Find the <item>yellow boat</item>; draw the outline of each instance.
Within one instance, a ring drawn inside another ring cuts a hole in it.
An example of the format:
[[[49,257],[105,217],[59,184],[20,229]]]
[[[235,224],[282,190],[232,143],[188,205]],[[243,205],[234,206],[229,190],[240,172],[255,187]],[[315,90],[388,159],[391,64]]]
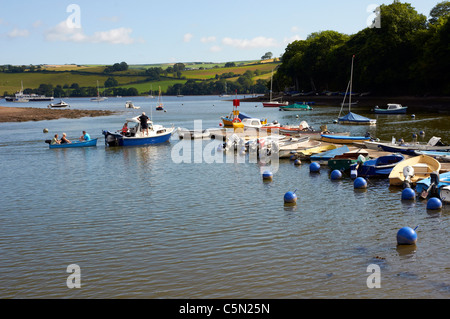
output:
[[[439,172],[441,168],[441,164],[435,158],[425,155],[421,155],[400,161],[392,170],[389,176],[390,185],[401,186],[408,178],[405,178],[404,173],[404,169],[407,167],[411,167],[414,172],[411,172],[412,176],[409,177],[409,182],[412,185],[418,181],[422,179],[430,177],[430,173],[435,172]]]
[[[307,149],[297,152],[296,155],[301,158],[306,158],[312,155],[335,149],[337,148],[337,146],[332,144],[328,144],[330,145],[323,145]]]

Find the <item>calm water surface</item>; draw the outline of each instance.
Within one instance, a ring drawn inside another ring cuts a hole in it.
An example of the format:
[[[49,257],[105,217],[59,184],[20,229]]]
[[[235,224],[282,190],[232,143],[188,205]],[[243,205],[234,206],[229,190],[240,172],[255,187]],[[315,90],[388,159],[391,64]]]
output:
[[[195,150],[192,141],[180,141],[174,136],[169,143],[157,146],[124,148],[105,148],[101,131],[119,129],[126,118],[145,110],[158,123],[194,129],[194,120],[202,120],[203,128],[218,127],[221,116],[231,112],[232,103],[216,97],[164,97],[167,112],[153,112],[156,100],[133,98],[134,103],[143,109],[136,111],[125,111],[125,99],[112,98],[99,104],[85,99],[68,99],[73,108],[121,110],[125,113],[106,117],[0,124],[1,195],[0,200],[0,298],[416,298],[450,298],[449,233],[450,208],[446,206],[438,212],[427,211],[425,202],[401,202],[401,189],[390,188],[387,180],[370,179],[367,191],[354,191],[351,178],[331,182],[326,168],[311,176],[307,163],[297,167],[287,160],[281,161],[272,182],[263,182],[260,174],[261,164],[247,161],[216,163],[176,163],[172,157],[172,148],[182,142],[187,149]],[[376,117],[380,124],[369,129],[372,135],[388,141],[393,136],[410,140],[413,132],[426,131],[425,141],[435,134],[450,143],[449,117],[416,113],[414,120],[410,115]],[[241,103],[240,110],[258,117],[293,124],[304,118],[314,128],[327,123],[330,130],[351,131],[352,135],[366,134],[367,127],[332,125],[340,108],[320,107],[297,118],[294,113],[265,108],[259,103]],[[100,140],[96,148],[50,150],[43,141],[56,133],[66,132],[69,138],[77,138],[83,129]],[[417,246],[396,247],[396,233],[403,226],[419,227]],[[68,289],[66,266],[76,263],[81,269],[81,289]],[[381,270],[381,288],[367,288],[368,265],[377,264]],[[283,194],[296,189],[298,197],[297,206],[284,206]],[[217,147],[218,141],[204,140],[200,151]],[[375,117],[369,110],[353,110],[359,114]],[[47,103],[30,104],[36,107],[46,107]],[[49,134],[42,133],[44,128],[49,128]],[[1,105],[16,106],[3,101]]]

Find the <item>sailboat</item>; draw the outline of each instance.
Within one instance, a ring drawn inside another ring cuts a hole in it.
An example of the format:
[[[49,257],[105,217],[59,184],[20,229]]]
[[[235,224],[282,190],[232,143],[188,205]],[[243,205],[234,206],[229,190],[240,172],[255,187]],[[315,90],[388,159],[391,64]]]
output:
[[[227,84],[225,80],[225,93],[220,95],[220,97],[229,97],[231,96],[227,94]]]
[[[157,111],[163,111],[164,109],[161,96],[161,89],[159,85],[159,91],[158,102],[156,108]]]
[[[272,100],[272,96],[273,78],[273,68],[272,71],[271,80],[270,97],[270,101],[268,102],[263,102],[263,107],[275,107],[286,106],[290,104],[287,102],[280,102]]]
[[[97,81],[97,97],[93,98],[91,98],[91,101],[94,102],[100,102],[106,100],[106,98],[101,96],[100,97],[99,88],[98,79]]]
[[[153,94],[152,85],[151,86],[150,94],[145,97],[148,98],[152,98],[153,99],[154,98]]]
[[[369,125],[376,125],[376,120],[374,119],[370,119],[366,117],[351,112],[352,100],[352,92],[353,72],[353,68],[355,55],[353,55],[352,60],[351,71],[351,75],[349,84],[348,84],[346,93],[345,93],[343,102],[341,105],[341,109],[337,120],[339,124],[348,124]],[[340,117],[342,110],[342,109],[345,104],[345,100],[348,92],[349,96],[349,101],[348,105],[349,109],[349,113],[346,115],[342,117]]]

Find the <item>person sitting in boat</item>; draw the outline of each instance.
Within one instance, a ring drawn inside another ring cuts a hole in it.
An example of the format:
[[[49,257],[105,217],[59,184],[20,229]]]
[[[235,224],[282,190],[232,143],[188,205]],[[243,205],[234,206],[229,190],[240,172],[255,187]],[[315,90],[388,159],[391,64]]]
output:
[[[148,122],[149,118],[146,115],[144,111],[141,116],[138,117],[139,120],[141,125],[141,130],[143,133],[144,129],[146,131],[146,135],[148,135]]]
[[[61,141],[60,139],[60,144],[66,144],[71,143],[71,141],[67,139],[66,134],[67,133],[63,133],[62,136]]]
[[[128,124],[126,123],[124,123],[123,128],[122,126],[121,134],[125,136],[126,134],[127,136],[128,130]]]
[[[83,134],[80,138],[79,140],[83,142],[84,141],[89,141],[91,139],[89,134],[85,131],[82,131],[82,135]]]
[[[55,134],[55,135],[51,142],[52,145],[56,144],[60,144],[60,140],[58,140],[58,134]]]

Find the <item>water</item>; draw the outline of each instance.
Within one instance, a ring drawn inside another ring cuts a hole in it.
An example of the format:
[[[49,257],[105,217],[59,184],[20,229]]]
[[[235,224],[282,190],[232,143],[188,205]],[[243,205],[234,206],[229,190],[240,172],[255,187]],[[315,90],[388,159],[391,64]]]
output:
[[[158,146],[123,148],[104,147],[101,131],[120,129],[125,118],[144,111],[157,123],[194,129],[194,120],[202,119],[203,128],[218,127],[220,117],[231,112],[232,103],[216,97],[164,97],[167,112],[154,112],[155,100],[134,97],[133,102],[142,110],[128,111],[124,108],[126,99],[111,98],[106,102],[94,103],[86,99],[67,99],[73,108],[120,110],[126,113],[106,117],[0,124],[0,176],[2,183],[0,202],[0,298],[380,298],[450,298],[449,237],[449,206],[437,212],[426,211],[426,202],[405,203],[400,200],[401,189],[390,188],[387,180],[370,180],[367,191],[354,191],[351,178],[331,182],[325,168],[318,174],[310,175],[307,163],[297,167],[287,160],[281,161],[272,182],[263,182],[260,174],[261,164],[246,161],[242,163],[174,163],[171,150],[178,143],[193,143],[172,138],[171,142]],[[434,135],[441,136],[447,143],[449,134],[448,118],[416,113],[415,120],[409,116],[378,116],[379,125],[369,129],[372,135],[389,140],[393,136],[409,140],[412,132],[426,131],[425,140]],[[293,124],[304,118],[314,128],[327,123],[330,130],[350,130],[353,135],[365,134],[367,127],[333,125],[340,108],[318,107],[296,119],[295,114],[262,107],[261,103],[241,103],[240,110],[256,117]],[[50,150],[43,141],[56,133],[66,132],[69,138],[77,138],[84,129],[100,140],[96,148]],[[396,233],[402,226],[417,227],[418,241],[416,246],[396,246]],[[75,263],[81,268],[81,289],[68,289],[66,267]],[[379,265],[381,273],[381,288],[367,288],[368,266]],[[283,195],[297,188],[297,206],[284,206]],[[217,145],[218,141],[202,141],[202,149]],[[356,113],[375,117],[370,111],[354,109]],[[32,103],[36,107],[46,107],[47,103]],[[42,133],[44,128],[49,128],[49,134]]]

